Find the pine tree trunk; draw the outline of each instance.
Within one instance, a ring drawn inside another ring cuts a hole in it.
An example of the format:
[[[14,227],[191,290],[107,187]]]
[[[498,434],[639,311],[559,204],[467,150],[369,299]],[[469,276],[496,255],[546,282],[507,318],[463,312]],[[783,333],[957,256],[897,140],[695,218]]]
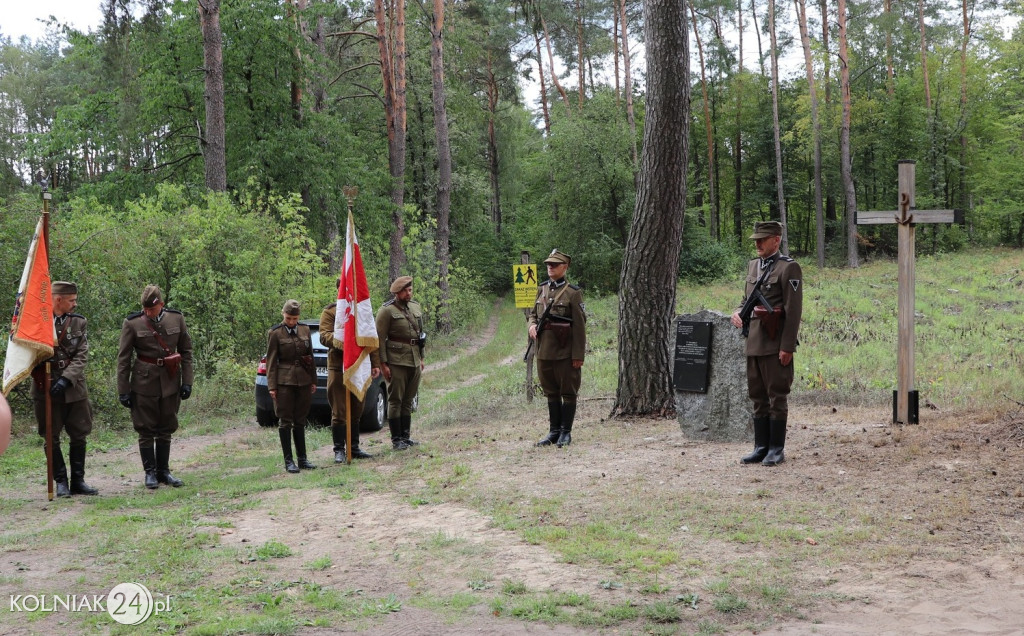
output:
[[[775,155],[777,196],[780,219],[783,224],[781,250],[785,253],[789,253],[788,236],[788,227],[785,200],[783,167],[782,158],[778,96],[779,90],[778,51],[775,24],[775,0],[769,0],[768,8],[771,51],[770,50],[772,81],[773,127]]]
[[[692,26],[699,54],[704,115],[707,144],[708,166],[708,187],[710,226],[710,237],[718,238],[718,226],[717,203],[715,184],[715,163],[714,152],[715,146],[710,109],[710,103],[707,82],[703,48],[697,27],[697,18],[694,6],[693,0],[689,0],[689,6],[692,19]]]
[[[852,172],[850,138],[851,116],[851,103],[847,30],[848,17],[845,0],[838,0],[839,48],[840,77],[842,110],[842,121],[840,131],[840,145],[841,175],[845,193],[845,208],[847,223],[847,239],[848,265],[852,268],[859,267],[859,261],[856,224],[856,193]]]
[[[406,124],[405,58],[404,11],[405,0],[395,0],[395,4],[388,7],[393,10],[393,24],[389,23],[389,15],[385,8],[385,0],[375,0],[374,6],[382,76],[383,94],[388,142],[389,170],[392,181],[392,220],[394,227],[389,239],[389,280],[393,280],[401,274],[406,262],[402,241],[405,233],[403,216],[406,144],[405,140]]]
[[[647,47],[647,108],[639,186],[633,220],[626,246],[619,288],[619,380],[613,413],[620,415],[670,415],[675,413],[671,348],[676,286],[686,200],[686,182],[689,138],[689,56],[685,5],[677,0],[646,0],[644,4],[644,30]]]
[[[818,110],[818,102],[816,86],[807,20],[806,0],[795,0],[808,84],[812,119],[814,151],[814,190],[816,234],[816,252],[818,268],[823,268],[825,264],[825,249],[822,181],[821,148],[821,127]]]
[[[431,51],[432,97],[438,168],[437,203],[437,225],[435,235],[435,250],[438,263],[438,285],[440,293],[440,305],[436,323],[440,333],[449,333],[452,328],[450,305],[449,275],[450,255],[449,241],[450,237],[449,219],[450,215],[452,179],[452,165],[445,95],[443,47],[443,35],[445,0],[434,0],[434,6],[431,29]]]
[[[222,192],[227,191],[226,178],[225,103],[221,30],[219,24],[220,0],[197,0],[202,36],[204,60],[206,129],[203,138],[203,147],[206,187],[211,191]]]

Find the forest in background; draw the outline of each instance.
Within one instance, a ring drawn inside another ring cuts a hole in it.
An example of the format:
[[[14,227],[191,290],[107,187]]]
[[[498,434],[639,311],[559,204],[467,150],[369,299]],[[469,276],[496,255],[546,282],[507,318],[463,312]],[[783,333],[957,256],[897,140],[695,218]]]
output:
[[[53,277],[77,280],[101,361],[108,357],[122,316],[137,308],[141,287],[155,281],[190,318],[203,370],[257,355],[285,297],[318,309],[332,298],[347,207],[344,186],[357,186],[354,213],[376,305],[397,270],[418,277],[417,293],[440,332],[466,325],[484,311],[485,295],[508,288],[510,266],[525,249],[538,261],[554,246],[574,256],[571,276],[592,294],[615,293],[634,205],[645,108],[642,2],[630,0],[375,0],[371,1],[263,0],[227,2],[102,0],[102,26],[86,34],[54,23],[43,41],[14,41],[0,32],[0,144],[0,271],[11,305],[39,205],[38,178],[45,175],[53,192]],[[898,159],[917,160],[917,207],[964,209],[965,226],[922,226],[917,233],[920,254],[980,245],[1024,245],[1024,181],[1019,174],[1024,136],[1024,32],[1004,37],[994,18],[1022,11],[1010,2],[820,2],[722,2],[690,0],[687,5],[692,89],[688,181],[680,276],[699,283],[737,272],[752,251],[746,238],[754,221],[786,217],[790,253],[836,267],[895,252],[894,228],[849,228],[850,211],[895,208]],[[806,47],[813,74],[779,77],[778,56],[803,56]],[[220,39],[222,91],[211,90],[213,39]],[[523,83],[541,87],[538,104],[525,103]],[[222,111],[222,131],[209,115]]]

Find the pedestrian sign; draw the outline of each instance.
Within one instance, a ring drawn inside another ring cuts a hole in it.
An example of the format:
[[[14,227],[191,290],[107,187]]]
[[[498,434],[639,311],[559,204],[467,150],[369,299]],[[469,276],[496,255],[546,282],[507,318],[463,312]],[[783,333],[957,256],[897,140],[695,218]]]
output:
[[[528,308],[532,307],[536,298],[538,283],[536,272],[536,266],[533,264],[518,264],[513,266],[513,282],[515,293],[516,308]]]

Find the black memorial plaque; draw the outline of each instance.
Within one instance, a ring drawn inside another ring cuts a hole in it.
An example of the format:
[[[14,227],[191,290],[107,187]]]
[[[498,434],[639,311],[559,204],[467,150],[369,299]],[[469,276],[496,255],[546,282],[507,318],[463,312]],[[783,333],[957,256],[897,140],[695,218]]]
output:
[[[708,389],[712,330],[712,322],[707,322],[677,320],[676,342],[674,359],[675,390],[706,393]]]

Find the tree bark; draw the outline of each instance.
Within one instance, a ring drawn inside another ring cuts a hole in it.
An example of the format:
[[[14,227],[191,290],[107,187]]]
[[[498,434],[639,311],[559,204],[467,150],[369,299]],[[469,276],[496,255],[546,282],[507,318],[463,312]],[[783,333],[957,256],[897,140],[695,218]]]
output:
[[[437,225],[435,235],[435,251],[438,263],[438,286],[440,293],[440,305],[436,322],[438,331],[442,333],[450,333],[452,326],[449,283],[450,249],[450,233],[449,222],[451,202],[452,174],[452,166],[445,94],[443,42],[443,31],[445,15],[445,0],[434,0],[431,30],[431,52],[432,98],[438,169],[437,202]]]
[[[490,207],[491,220],[494,226],[496,235],[500,235],[503,220],[502,216],[500,182],[500,166],[496,133],[496,123],[499,98],[499,86],[493,70],[492,52],[488,49],[486,65],[486,87],[488,107],[488,122],[487,155],[491,190]]]
[[[204,70],[205,126],[202,145],[204,158],[206,188],[213,191],[222,192],[227,191],[226,176],[226,161],[224,85],[221,30],[219,23],[220,0],[197,0],[203,44]]]
[[[621,13],[619,22],[621,31],[624,78],[624,84],[623,88],[626,106],[627,121],[630,129],[632,162],[634,177],[634,185],[637,186],[638,154],[635,115],[632,91],[631,64],[631,58],[629,50],[628,33],[628,21],[626,11],[626,0],[621,0],[620,9]]]
[[[620,279],[619,302],[619,376],[614,413],[618,415],[672,415],[675,411],[672,372],[671,340],[678,266],[684,220],[689,134],[689,55],[685,4],[676,0],[644,0],[644,32],[647,45],[647,116],[645,122],[639,186],[633,220],[626,246]]]
[[[770,51],[772,81],[773,129],[775,153],[776,175],[776,181],[779,215],[783,226],[781,248],[784,253],[789,253],[787,216],[786,212],[782,156],[779,111],[779,92],[778,49],[775,22],[775,0],[768,0],[769,25],[771,50]]]
[[[743,0],[737,0],[738,59],[736,80],[735,135],[733,152],[734,156],[734,193],[733,214],[734,234],[737,240],[741,245],[743,240],[742,215],[742,130],[741,125],[742,121],[743,51],[743,11],[742,6]]]
[[[385,0],[375,0],[374,5],[383,89],[383,96],[388,140],[389,170],[392,181],[392,220],[394,227],[389,240],[389,280],[394,280],[402,273],[406,260],[402,243],[405,233],[403,213],[404,205],[406,133],[405,48],[405,0],[394,0],[387,8],[392,10],[393,21],[389,21],[389,13],[385,7]]]
[[[707,82],[703,48],[697,27],[697,18],[694,6],[693,0],[689,0],[689,6],[692,19],[692,26],[699,55],[704,116],[707,145],[708,165],[708,187],[710,227],[710,237],[718,238],[718,226],[717,203],[715,184],[715,176],[714,139],[710,109],[710,103]]]
[[[540,20],[543,32],[549,60],[549,65],[551,74],[552,82],[560,95],[566,108],[567,114],[571,117],[572,111],[566,92],[559,81],[553,59],[553,55],[550,38],[545,19],[542,17],[538,6],[537,11],[537,15]]]
[[[852,173],[850,138],[851,116],[851,102],[847,31],[848,18],[845,0],[838,0],[839,48],[840,77],[842,110],[842,121],[840,131],[840,146],[841,174],[845,192],[845,209],[847,221],[847,237],[848,265],[852,268],[859,267],[859,261],[856,222],[856,193]]]
[[[818,101],[807,20],[806,0],[795,0],[805,64],[811,106],[814,152],[814,190],[816,233],[816,252],[818,268],[823,268],[825,264],[825,247],[822,184],[821,141],[821,127],[818,109]]]

